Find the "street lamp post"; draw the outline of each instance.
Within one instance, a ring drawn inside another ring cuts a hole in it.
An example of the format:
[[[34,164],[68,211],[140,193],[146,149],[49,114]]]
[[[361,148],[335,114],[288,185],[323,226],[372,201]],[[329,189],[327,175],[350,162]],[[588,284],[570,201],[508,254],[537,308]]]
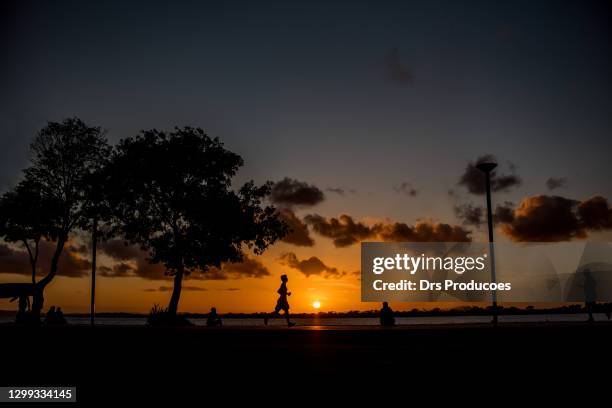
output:
[[[95,300],[96,278],[96,254],[97,250],[98,230],[97,232],[98,222],[97,217],[94,217],[92,224],[92,257],[91,286],[90,309],[90,322],[91,326],[95,326]]]
[[[476,164],[477,168],[484,173],[486,182],[487,217],[488,225],[489,250],[490,254],[491,276],[492,283],[496,283],[495,262],[493,230],[493,222],[491,198],[491,185],[490,181],[491,177],[491,172],[497,167],[497,163],[487,162]],[[497,306],[497,294],[495,290],[492,293],[493,319],[492,322],[496,328],[498,323]]]

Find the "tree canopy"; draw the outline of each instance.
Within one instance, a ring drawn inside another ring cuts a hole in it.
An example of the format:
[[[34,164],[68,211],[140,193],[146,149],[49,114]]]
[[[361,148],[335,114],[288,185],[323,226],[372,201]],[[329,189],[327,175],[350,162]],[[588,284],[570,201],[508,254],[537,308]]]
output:
[[[119,143],[107,171],[108,197],[119,231],[127,241],[139,245],[148,252],[150,262],[164,264],[168,274],[175,277],[173,294],[169,306],[170,313],[176,313],[183,275],[191,273],[206,273],[209,267],[242,260],[243,250],[249,248],[258,254],[286,234],[286,227],[273,206],[262,206],[262,200],[270,191],[270,183],[259,186],[250,181],[236,191],[232,190],[232,179],[243,162],[240,156],[226,149],[218,139],[208,137],[202,129],[186,127],[168,133],[155,130],[143,131],[137,136],[124,139]]]

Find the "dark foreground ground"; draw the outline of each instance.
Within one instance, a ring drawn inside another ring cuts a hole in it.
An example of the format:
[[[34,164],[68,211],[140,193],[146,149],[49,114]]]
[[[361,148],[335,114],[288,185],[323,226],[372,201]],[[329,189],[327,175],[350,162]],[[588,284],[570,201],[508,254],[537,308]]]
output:
[[[612,374],[612,324],[602,322],[592,325],[584,323],[506,324],[495,329],[486,325],[378,328],[370,327],[225,328],[219,329],[195,328],[168,329],[139,327],[70,327],[27,329],[0,325],[1,352],[0,385],[76,385],[79,403],[150,400],[201,401],[219,397],[227,401],[265,397],[288,393],[301,399],[328,398],[332,393],[344,400],[375,395],[413,395],[426,386],[435,388],[437,393],[425,396],[436,400],[457,385],[476,398],[485,389],[497,390],[504,396],[531,388],[553,394],[565,393],[572,389],[582,392],[586,384],[603,377],[610,387]],[[176,402],[173,406],[194,406]]]

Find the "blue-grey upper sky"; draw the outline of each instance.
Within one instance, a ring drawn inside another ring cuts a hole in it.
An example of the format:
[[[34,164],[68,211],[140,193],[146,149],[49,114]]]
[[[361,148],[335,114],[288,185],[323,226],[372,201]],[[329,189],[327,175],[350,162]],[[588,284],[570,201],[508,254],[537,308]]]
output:
[[[0,41],[2,60],[0,67],[0,186],[2,190],[15,183],[26,160],[27,143],[44,122],[77,115],[90,124],[104,127],[113,141],[143,129],[191,125],[203,127],[245,158],[246,164],[239,177],[277,180],[287,176],[328,188],[356,189],[356,194],[330,195],[318,211],[331,216],[346,211],[358,217],[387,217],[411,222],[420,216],[452,221],[454,199],[447,194],[456,184],[468,161],[491,152],[508,168],[512,162],[523,181],[520,188],[498,197],[499,202],[547,192],[547,178],[564,178],[562,195],[581,200],[596,194],[612,197],[610,153],[612,122],[612,8],[609,1],[424,1],[375,1],[191,2],[169,1],[6,1],[1,4]],[[398,193],[402,182],[419,192],[414,196]]]

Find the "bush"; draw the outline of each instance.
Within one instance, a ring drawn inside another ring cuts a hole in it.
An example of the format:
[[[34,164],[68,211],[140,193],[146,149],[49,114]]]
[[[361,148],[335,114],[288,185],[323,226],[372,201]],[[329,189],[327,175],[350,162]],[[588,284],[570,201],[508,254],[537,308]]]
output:
[[[147,318],[147,326],[194,326],[188,319],[183,316],[169,313],[167,308],[161,308],[158,304],[154,304]]]

